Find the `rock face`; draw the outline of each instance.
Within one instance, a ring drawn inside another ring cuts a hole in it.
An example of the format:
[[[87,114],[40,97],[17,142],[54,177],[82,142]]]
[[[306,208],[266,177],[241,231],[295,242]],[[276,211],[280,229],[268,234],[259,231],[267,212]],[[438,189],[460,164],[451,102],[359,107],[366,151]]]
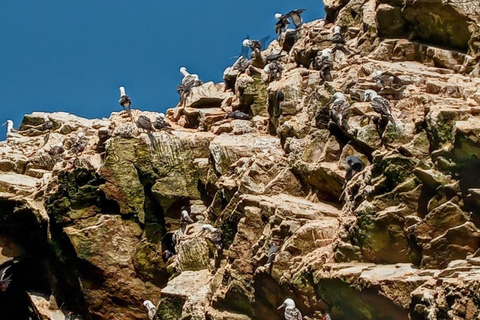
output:
[[[55,300],[64,312],[72,311],[86,319],[146,319],[145,299],[158,304],[157,319],[250,319],[283,320],[283,311],[276,309],[287,297],[292,298],[306,319],[321,319],[326,312],[334,319],[476,319],[480,317],[480,181],[479,177],[480,151],[479,5],[468,1],[419,0],[415,1],[331,0],[326,2],[327,19],[307,23],[298,30],[294,47],[274,41],[262,55],[287,47],[282,76],[271,83],[262,69],[252,65],[229,85],[208,83],[194,88],[165,117],[173,129],[146,134],[137,129],[132,120],[143,114],[153,121],[157,113],[137,111],[114,113],[107,119],[89,120],[62,113],[26,115],[19,130],[0,143],[0,264],[13,258],[26,262],[25,273],[33,276],[24,289],[36,292],[34,302],[45,317],[59,316],[58,308],[46,309],[47,300]],[[321,50],[332,47],[331,36],[334,24],[342,27],[347,43],[333,52],[332,81],[324,82],[311,63]],[[364,98],[367,89],[374,90],[389,101],[396,126],[381,117]],[[336,122],[329,104],[335,92],[343,92],[349,105],[343,122]],[[376,71],[387,71],[401,78],[401,86],[382,88],[372,77]],[[365,166],[346,183],[347,156],[357,156]],[[248,114],[252,120],[229,119],[225,116],[236,109]],[[74,153],[78,133],[84,131],[85,150]],[[180,211],[188,210],[195,223],[180,225]],[[279,246],[272,263],[267,263],[270,244]],[[61,141],[66,151],[55,155],[48,152]],[[42,129],[45,114],[54,124],[52,129]],[[216,228],[212,233],[201,228],[206,222]]]

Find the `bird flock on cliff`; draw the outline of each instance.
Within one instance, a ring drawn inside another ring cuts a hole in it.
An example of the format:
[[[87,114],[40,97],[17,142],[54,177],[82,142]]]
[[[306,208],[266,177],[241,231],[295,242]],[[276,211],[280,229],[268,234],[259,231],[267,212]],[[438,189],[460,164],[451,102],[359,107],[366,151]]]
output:
[[[295,9],[285,14],[277,13],[275,17],[277,21],[274,28],[281,50],[265,56],[261,53],[266,47],[267,36],[258,40],[247,38],[242,41],[240,53],[231,67],[226,68],[223,75],[226,89],[235,90],[235,82],[241,74],[249,72],[258,74],[262,72],[266,75],[265,82],[269,83],[281,79],[286,67],[283,59],[296,42],[298,34],[304,24],[302,18],[303,9]],[[162,250],[162,259],[167,263],[176,256],[183,237],[192,233],[206,238],[216,250],[215,261],[217,265],[222,257],[224,246],[222,229],[193,217],[184,208],[180,213],[178,229],[163,238],[164,250]],[[364,90],[362,100],[370,103],[371,108],[377,115],[376,123],[379,129],[384,131],[390,123],[396,133],[400,129],[395,120],[389,100],[382,96],[381,92],[401,88],[403,79],[387,71],[376,70],[372,78],[380,89],[378,92],[371,89]],[[331,36],[332,47],[321,50],[311,60],[311,67],[319,73],[319,86],[332,81],[336,54],[350,55],[351,51],[340,26],[334,26]],[[140,113],[135,120],[131,108],[133,103],[124,86],[119,86],[120,95],[118,103],[123,109],[122,113],[141,131],[146,133],[152,141],[152,146],[155,147],[154,132],[161,130],[171,134],[174,129],[164,114],[160,113],[153,121],[149,116]],[[349,93],[337,91],[333,95],[331,101],[327,103],[330,124],[348,134],[349,126],[348,120],[351,108]],[[198,74],[189,73],[183,65],[179,70],[182,78],[177,88],[180,98],[180,103],[184,103],[195,88],[204,85]],[[344,159],[347,169],[343,189],[347,189],[351,180],[365,168],[365,164],[361,157],[350,155]],[[289,320],[303,319],[301,312],[292,298],[287,297],[278,309],[284,309],[284,319]],[[77,157],[86,149],[85,133],[80,129],[75,140],[69,142],[69,152]],[[282,244],[273,239],[269,246],[264,265],[271,271],[277,253]],[[246,108],[233,110],[226,114],[226,118],[240,120],[251,121],[253,117],[252,111]],[[55,123],[46,115],[42,124],[28,128],[44,133],[55,129]],[[0,270],[0,290],[7,290],[12,277],[7,268]],[[48,154],[56,160],[66,152],[62,141],[48,149]],[[144,305],[151,320],[157,318],[157,307],[149,300],[145,300]],[[17,132],[11,119],[4,123],[7,127],[7,137]],[[286,99],[284,94],[280,89],[275,96],[281,108]],[[327,320],[331,319],[329,314],[325,313],[323,319]],[[287,28],[292,23],[295,29]],[[199,228],[190,227],[198,223]]]

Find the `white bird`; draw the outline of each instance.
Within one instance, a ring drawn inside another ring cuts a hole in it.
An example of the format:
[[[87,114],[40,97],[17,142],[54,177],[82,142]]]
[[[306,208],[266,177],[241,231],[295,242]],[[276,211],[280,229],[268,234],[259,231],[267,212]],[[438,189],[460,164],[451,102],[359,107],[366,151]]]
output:
[[[121,86],[119,88],[120,92],[120,96],[119,103],[124,109],[125,110],[130,109],[131,103],[131,101],[128,95],[126,94],[125,87]]]
[[[369,101],[371,102],[371,106],[375,112],[379,113],[382,117],[382,118],[386,118],[391,121],[393,125],[395,130],[396,130],[396,125],[395,121],[391,112],[391,108],[388,100],[378,95],[374,90],[369,89],[364,92],[364,101]]]
[[[148,314],[149,319],[152,320],[155,318],[157,312],[157,308],[154,305],[150,300],[145,300],[143,304],[146,307]]]
[[[218,250],[221,250],[223,247],[222,237],[222,233],[221,230],[218,229],[209,224],[204,224],[201,229],[201,232],[204,232],[206,230],[210,232],[212,241],[215,245]]]
[[[180,67],[180,72],[183,76],[181,84],[178,89],[178,90],[180,94],[189,92],[192,87],[198,86],[202,84],[202,82],[197,74],[191,74],[187,71],[186,67]]]
[[[14,124],[12,120],[8,119],[4,124],[3,122],[4,127],[6,124],[7,128],[7,135],[11,133],[13,129]]]
[[[331,100],[330,113],[330,117],[340,126],[345,126],[348,122],[348,111],[350,107],[350,105],[346,100],[344,94],[340,92],[336,92],[333,96]]]
[[[289,298],[288,297],[278,309],[280,309],[285,306],[285,310],[284,314],[285,320],[302,320],[302,315],[300,311],[296,308],[295,303],[292,299]]]

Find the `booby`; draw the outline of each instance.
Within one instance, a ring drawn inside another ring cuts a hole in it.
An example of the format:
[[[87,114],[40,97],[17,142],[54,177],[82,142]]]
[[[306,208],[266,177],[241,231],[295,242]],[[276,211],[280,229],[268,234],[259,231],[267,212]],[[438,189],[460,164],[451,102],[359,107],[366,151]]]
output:
[[[330,116],[334,122],[341,126],[346,126],[348,122],[348,112],[350,105],[346,100],[344,94],[340,92],[336,92],[333,96],[330,103]]]
[[[264,48],[266,47],[266,42],[269,38],[271,36],[267,36],[259,40],[255,40],[247,38],[243,40],[242,44],[242,55],[246,58],[248,59],[248,49],[246,52],[243,48],[249,48],[252,50],[252,58],[256,57],[260,52]]]
[[[250,64],[250,61],[246,58],[242,56],[240,56],[235,62],[232,66],[232,70],[237,70],[241,73],[244,73]]]
[[[77,138],[75,142],[70,149],[72,153],[76,155],[84,151],[86,144],[83,140],[83,138],[85,135],[84,131],[81,129],[79,129],[79,131],[77,134]]]
[[[341,32],[341,30],[340,26],[335,26],[334,29],[332,37],[332,43],[339,44],[345,44],[345,40]]]
[[[292,19],[292,21],[296,28],[298,28],[302,26],[303,25],[303,21],[301,15],[305,10],[306,9],[295,9],[284,15],[287,17]]]
[[[266,65],[263,70],[268,76],[267,82],[269,82],[280,79],[283,70],[283,66],[281,62],[277,60],[273,60]]]
[[[345,182],[347,182],[351,180],[356,173],[361,172],[364,168],[364,164],[361,160],[361,159],[355,156],[346,156],[346,161],[349,167],[346,174],[345,178]]]
[[[54,125],[53,121],[51,121],[47,115],[44,115],[44,123],[42,125],[42,131],[50,130],[52,129]]]
[[[131,100],[127,94],[126,95],[125,87],[121,86],[119,88],[120,92],[120,96],[119,103],[123,108],[125,110],[130,110],[131,102]]]
[[[154,129],[151,122],[150,118],[144,115],[140,115],[137,119],[136,124],[138,128],[145,130],[149,133],[150,133],[155,130]]]
[[[371,102],[371,106],[375,112],[379,113],[383,119],[384,118],[385,118],[391,121],[394,128],[396,131],[396,124],[393,116],[391,112],[391,108],[388,100],[378,95],[374,90],[369,89],[365,91],[364,96],[364,101],[369,101]]]
[[[386,87],[392,87],[398,88],[402,86],[402,80],[397,76],[387,71],[383,72],[378,70],[376,70],[375,75],[373,78],[377,85],[381,87],[382,89]]]
[[[193,222],[192,218],[190,218],[190,215],[189,215],[187,210],[182,210],[182,212],[180,214],[180,224],[185,224],[183,225],[192,224]]]
[[[187,71],[186,67],[181,67],[179,70],[180,72],[183,76],[181,83],[178,88],[178,92],[181,94],[190,92],[190,90],[194,87],[202,85],[204,83],[198,78],[200,77],[196,74],[191,74]]]
[[[222,250],[223,247],[222,234],[221,230],[218,229],[209,224],[204,224],[201,229],[201,232],[207,231],[210,233],[212,242],[214,243],[217,249],[218,250]]]
[[[278,247],[275,243],[271,243],[267,254],[267,261],[265,265],[273,263],[277,252],[278,251]]]
[[[285,311],[284,314],[285,320],[302,320],[302,315],[300,311],[296,308],[295,303],[292,299],[289,298],[288,297],[278,309],[285,307]]]
[[[234,110],[236,111],[230,112],[227,114],[227,118],[237,119],[242,120],[250,120],[253,118],[248,114],[239,110]]]
[[[7,135],[11,133],[14,129],[14,127],[13,129],[14,124],[12,120],[8,119],[4,124],[3,122],[3,126],[7,125]]]
[[[54,146],[48,151],[49,155],[56,157],[57,156],[63,153],[64,153],[65,149],[64,150],[63,142],[60,141],[56,146]]]
[[[171,124],[164,120],[165,116],[163,113],[160,113],[157,117],[153,123],[153,127],[158,130],[169,129],[171,129]]]
[[[288,24],[290,24],[290,22],[288,19],[288,17],[280,13],[276,13],[274,17],[278,20],[274,27],[275,31],[275,33],[278,35],[278,39],[280,39],[282,33],[286,31]]]
[[[149,319],[152,320],[155,318],[157,312],[157,308],[154,305],[150,300],[145,300],[143,304],[146,307],[148,314]]]
[[[11,281],[12,274],[11,274],[8,276],[6,276],[6,271],[9,269],[11,265],[8,266],[0,270],[0,290],[4,292],[6,291]]]
[[[315,60],[315,68],[320,71],[321,76],[324,82],[325,81],[332,81],[331,70],[333,67],[333,63],[331,58],[331,54],[332,50],[328,48],[321,51],[321,55],[316,57]]]

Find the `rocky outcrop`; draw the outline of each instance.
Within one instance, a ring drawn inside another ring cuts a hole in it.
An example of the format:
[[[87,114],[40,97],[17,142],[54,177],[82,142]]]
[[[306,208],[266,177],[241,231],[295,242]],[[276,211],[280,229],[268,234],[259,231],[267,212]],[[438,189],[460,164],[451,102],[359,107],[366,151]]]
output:
[[[166,112],[172,130],[143,133],[132,122],[141,114],[155,120],[157,113],[138,111],[113,113],[108,119],[89,120],[62,113],[26,115],[20,128],[0,144],[0,220],[0,264],[14,257],[28,265],[23,272],[35,276],[22,289],[37,292],[31,299],[45,317],[71,310],[87,319],[146,319],[143,301],[149,299],[158,305],[157,319],[282,319],[283,313],[276,308],[289,296],[307,319],[320,319],[327,311],[333,319],[475,319],[479,317],[480,189],[477,169],[480,164],[479,140],[480,106],[478,67],[478,5],[460,1],[326,1],[327,19],[307,23],[298,30],[296,42],[281,60],[285,68],[280,78],[270,82],[263,70],[253,65],[235,76],[233,85],[205,83],[180,98],[179,104]],[[312,62],[321,50],[334,46],[330,40],[334,24],[342,27],[346,40],[345,46],[333,52],[332,81],[324,81]],[[364,98],[367,89],[374,89],[389,101],[396,126],[383,120]],[[335,92],[343,92],[350,107],[344,122],[335,122],[330,102]],[[400,77],[402,85],[382,88],[372,77],[376,71],[387,71]],[[346,182],[346,156],[357,156],[365,167]],[[236,109],[248,114],[252,120],[230,119],[225,116]],[[262,53],[263,57],[289,45],[275,41]],[[188,210],[195,223],[180,226],[180,211]],[[86,147],[80,154],[73,148],[82,130]],[[266,262],[271,243],[279,247],[272,264]],[[61,155],[48,152],[61,141],[66,149]],[[51,129],[42,129],[45,114],[54,124]],[[206,222],[217,229],[215,234],[201,229]],[[57,307],[46,307],[47,301],[55,301]]]

